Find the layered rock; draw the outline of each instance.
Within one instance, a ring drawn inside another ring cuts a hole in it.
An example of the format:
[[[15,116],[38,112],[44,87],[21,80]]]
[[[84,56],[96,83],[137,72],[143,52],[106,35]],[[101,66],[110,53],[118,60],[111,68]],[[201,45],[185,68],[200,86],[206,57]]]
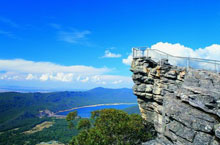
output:
[[[142,117],[148,121],[152,122],[158,135],[157,139],[144,144],[155,144],[186,145],[216,145],[220,144],[220,75],[209,71],[188,69],[170,65],[166,59],[159,61],[161,62],[156,62],[151,59],[146,57],[133,59],[131,70],[133,73],[132,77],[135,84],[133,88],[133,93],[138,97],[138,102]]]

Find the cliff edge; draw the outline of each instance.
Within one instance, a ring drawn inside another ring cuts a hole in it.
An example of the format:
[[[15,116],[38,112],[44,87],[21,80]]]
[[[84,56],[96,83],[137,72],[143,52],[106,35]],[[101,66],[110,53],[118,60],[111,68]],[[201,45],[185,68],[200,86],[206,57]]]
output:
[[[209,71],[189,69],[182,67],[173,66],[169,64],[167,59],[163,59],[159,62],[155,62],[149,57],[141,57],[139,58],[134,58],[131,67],[131,71],[134,73],[132,77],[135,84],[133,88],[133,93],[137,96],[139,107],[142,117],[148,121],[153,123],[157,134],[157,139],[143,144],[148,145],[216,145],[220,145],[220,75]]]

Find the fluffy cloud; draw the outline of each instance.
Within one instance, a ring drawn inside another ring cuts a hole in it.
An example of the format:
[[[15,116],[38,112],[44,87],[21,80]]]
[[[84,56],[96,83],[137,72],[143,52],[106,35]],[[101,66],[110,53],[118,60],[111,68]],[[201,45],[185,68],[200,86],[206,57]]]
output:
[[[122,82],[122,80],[118,80],[111,83],[115,84],[118,84]]]
[[[127,65],[130,65],[132,61],[133,57],[131,53],[126,59],[122,59],[122,62]]]
[[[81,80],[81,82],[88,82],[89,81],[89,77],[84,78],[86,79]]]
[[[65,73],[67,74],[60,72],[58,73],[55,74],[55,75],[47,73],[48,74],[43,74],[38,78],[42,81],[46,81],[49,80],[58,81],[67,82],[71,82],[73,79],[73,73]]]
[[[39,62],[29,61],[21,59],[16,59],[14,60],[0,60],[0,72],[1,70],[9,72],[29,73],[33,73],[37,74],[42,73],[56,73],[61,72],[66,73],[85,74],[86,74],[89,72],[90,75],[97,74],[102,74],[111,70],[107,68],[96,68],[89,66],[78,65],[70,66],[65,66],[56,64],[49,62]]]
[[[106,50],[105,53],[106,54],[102,57],[107,58],[117,58],[121,57],[121,54],[117,54],[113,53],[108,50]]]
[[[18,78],[20,79],[31,80],[35,79],[36,80],[46,81],[49,80],[58,81],[69,82],[73,80],[73,75],[79,76],[79,75],[83,76],[87,76],[100,75],[106,73],[110,71],[110,69],[106,68],[97,68],[89,66],[78,65],[72,66],[68,66],[60,65],[49,62],[39,62],[29,61],[21,59],[17,59],[13,60],[0,60],[0,71],[4,71],[6,73],[0,73],[0,75],[1,79],[6,78],[4,79],[13,78],[11,77],[16,75],[21,77]]]
[[[40,76],[40,80],[43,81],[47,81],[49,78],[49,74],[43,74]]]
[[[159,42],[151,46],[151,49],[156,49],[167,53],[174,56],[191,57],[198,58],[209,59],[220,60],[220,45],[216,44],[203,48],[193,49],[180,44],[179,43],[175,44]],[[191,64],[192,65],[199,68],[207,68],[214,69],[215,66],[211,64],[211,65],[207,63],[203,62],[200,62],[192,61]],[[173,65],[181,64],[185,65],[185,63],[183,59],[175,59],[171,57],[172,58],[169,58],[170,63],[175,64]],[[132,54],[130,54],[127,58],[122,60],[123,63],[127,65],[130,65],[132,60]],[[149,54],[154,58],[164,57],[162,56],[158,56],[155,52],[155,55],[153,52]],[[166,57],[165,55],[163,56]]]
[[[132,81],[131,77],[122,76],[116,75],[95,75],[97,76],[93,76],[91,79],[91,81],[101,84],[104,82],[107,82],[113,84],[117,84],[128,83],[128,84],[132,82]]]
[[[129,87],[132,85],[132,81],[130,77],[114,75],[106,75],[112,70],[108,68],[97,68],[89,66],[77,65],[79,66],[68,66],[60,65],[49,62],[39,62],[29,61],[21,59],[16,59],[14,60],[0,60],[0,80],[22,82],[24,81],[28,83],[28,82],[32,82],[44,84],[53,83],[60,84],[60,83],[64,84],[68,83],[69,84],[75,85],[76,88],[81,86],[82,88],[82,84],[87,85],[87,87],[98,86],[102,85],[100,86],[117,87],[115,86],[122,87]]]
[[[186,47],[185,46],[178,43],[177,44],[165,43],[160,42],[156,44],[151,46],[151,49],[156,49],[167,53],[175,56],[192,57],[207,59],[214,59],[219,60],[220,58],[220,45],[216,44],[214,44],[210,46],[203,48],[194,49],[194,51],[192,48]]]
[[[33,74],[28,74],[26,78],[24,79],[29,80],[33,80],[35,77],[34,78]]]

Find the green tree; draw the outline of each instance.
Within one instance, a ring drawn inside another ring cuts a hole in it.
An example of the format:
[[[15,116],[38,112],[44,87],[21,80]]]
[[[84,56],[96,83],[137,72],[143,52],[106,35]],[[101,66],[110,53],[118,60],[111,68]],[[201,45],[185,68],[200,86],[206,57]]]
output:
[[[84,129],[87,130],[91,127],[91,124],[89,119],[85,118],[86,119],[82,119],[78,122],[77,127],[78,130]]]
[[[110,145],[108,144],[117,145],[130,145],[141,144],[141,142],[144,142],[148,140],[152,139],[153,135],[151,132],[153,129],[152,125],[143,120],[140,115],[136,114],[134,114],[130,115],[123,111],[114,109],[102,109],[104,110],[100,110],[92,112],[91,121],[89,119],[85,119],[81,120],[78,124],[78,129],[81,129],[80,133],[76,136],[74,136],[70,142],[71,145]]]
[[[74,127],[74,122],[72,122],[76,119],[77,115],[77,111],[73,111],[75,112],[71,112],[67,115],[66,120],[68,123],[70,129],[73,129]]]

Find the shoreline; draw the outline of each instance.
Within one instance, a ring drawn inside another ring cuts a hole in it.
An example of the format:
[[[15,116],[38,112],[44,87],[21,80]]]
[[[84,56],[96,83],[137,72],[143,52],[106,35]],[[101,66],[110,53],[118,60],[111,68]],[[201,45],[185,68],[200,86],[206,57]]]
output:
[[[102,106],[113,105],[121,105],[125,104],[123,105],[130,104],[138,104],[136,103],[110,103],[108,104],[102,104],[90,105],[78,107],[76,107],[64,110],[59,111],[55,113],[55,114],[67,111],[75,110],[78,109],[92,107]]]

